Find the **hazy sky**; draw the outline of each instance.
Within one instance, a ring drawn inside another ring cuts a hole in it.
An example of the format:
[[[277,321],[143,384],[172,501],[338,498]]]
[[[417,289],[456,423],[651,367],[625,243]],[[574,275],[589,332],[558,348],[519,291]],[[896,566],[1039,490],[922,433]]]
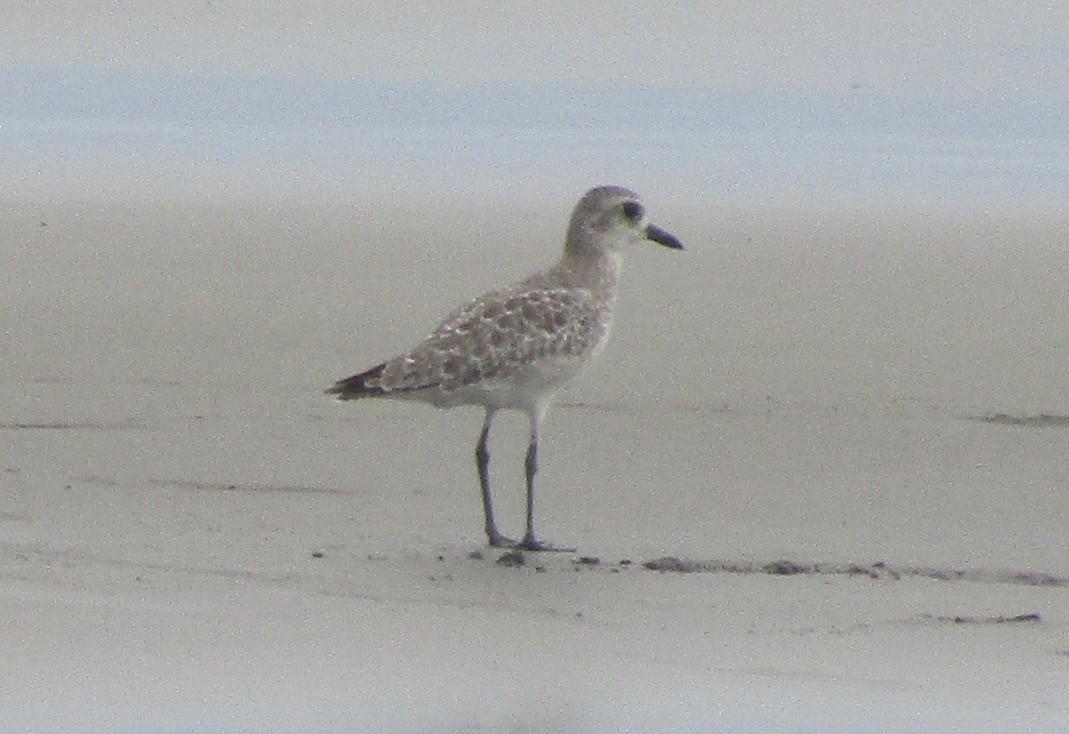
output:
[[[1010,0],[872,3],[735,1],[634,3],[626,2],[479,3],[333,2],[262,2],[246,0],[200,0],[196,2],[56,2],[3,2],[0,56],[5,63],[35,61],[250,74],[289,73],[399,80],[458,82],[555,80],[697,86],[758,87],[804,91],[842,89],[855,85],[889,91],[929,89],[943,94],[1008,91],[1038,95],[1065,95],[1069,89],[1069,4],[1062,2],[1017,2]]]
[[[1069,116],[1069,3],[982,0],[869,4],[853,2],[564,2],[544,3],[253,2],[249,0],[201,0],[197,2],[0,2],[0,99],[0,161],[16,172],[0,176],[0,187],[47,186],[51,176],[74,176],[71,160],[87,156],[89,177],[100,157],[115,154],[144,173],[156,165],[180,172],[194,158],[223,168],[255,164],[260,181],[274,174],[327,177],[331,161],[355,169],[437,166],[440,178],[459,167],[475,178],[488,169],[507,179],[523,178],[555,155],[571,164],[576,181],[642,174],[656,165],[691,165],[692,183],[722,185],[867,186],[998,191],[1004,178],[1019,197],[1059,200],[1069,187],[1069,139],[1061,122]],[[30,159],[41,173],[24,172]],[[436,139],[428,129],[450,129]]]

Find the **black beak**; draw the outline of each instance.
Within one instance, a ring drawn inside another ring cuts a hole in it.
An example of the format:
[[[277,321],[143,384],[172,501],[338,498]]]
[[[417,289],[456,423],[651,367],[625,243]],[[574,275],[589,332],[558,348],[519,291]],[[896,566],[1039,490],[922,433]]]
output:
[[[675,236],[664,230],[652,224],[647,226],[646,231],[646,235],[647,239],[651,240],[671,249],[683,249],[683,245]]]

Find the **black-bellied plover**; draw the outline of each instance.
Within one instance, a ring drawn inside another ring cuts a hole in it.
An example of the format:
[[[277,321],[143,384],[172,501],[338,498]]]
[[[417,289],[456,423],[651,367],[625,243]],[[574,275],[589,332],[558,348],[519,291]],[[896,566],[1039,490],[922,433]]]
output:
[[[603,349],[609,336],[620,276],[622,248],[635,241],[650,240],[670,248],[683,249],[679,239],[648,222],[640,196],[623,187],[607,186],[590,189],[575,206],[567,231],[563,256],[557,264],[510,287],[492,291],[454,310],[427,338],[412,349],[363,372],[337,382],[326,391],[345,400],[376,396],[423,401],[439,407],[478,405],[486,410],[475,453],[487,538],[492,546],[542,550],[567,550],[539,542],[534,533],[534,486],[541,423],[556,392]],[[530,439],[525,461],[526,487],[526,532],[521,542],[512,541],[498,532],[494,519],[488,473],[488,436],[493,415],[504,408],[524,411],[530,418]]]

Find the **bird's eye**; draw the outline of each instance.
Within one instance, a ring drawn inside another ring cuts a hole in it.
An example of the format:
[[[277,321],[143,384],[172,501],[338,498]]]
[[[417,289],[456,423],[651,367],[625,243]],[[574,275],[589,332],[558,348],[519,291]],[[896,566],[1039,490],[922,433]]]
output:
[[[644,215],[644,211],[642,206],[636,202],[632,201],[628,201],[623,204],[623,212],[625,217],[632,222],[637,222],[641,220]]]

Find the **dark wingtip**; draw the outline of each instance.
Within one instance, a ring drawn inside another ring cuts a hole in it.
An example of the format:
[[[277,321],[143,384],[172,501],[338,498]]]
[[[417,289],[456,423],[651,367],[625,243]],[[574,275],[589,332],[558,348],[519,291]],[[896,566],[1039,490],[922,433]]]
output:
[[[670,233],[652,224],[646,228],[646,235],[648,239],[669,248],[683,250],[683,246],[679,239]]]
[[[384,392],[380,387],[368,387],[367,381],[380,375],[385,365],[384,363],[363,372],[335,382],[331,387],[325,390],[325,394],[335,396],[340,400],[349,400],[367,396],[380,395]]]

